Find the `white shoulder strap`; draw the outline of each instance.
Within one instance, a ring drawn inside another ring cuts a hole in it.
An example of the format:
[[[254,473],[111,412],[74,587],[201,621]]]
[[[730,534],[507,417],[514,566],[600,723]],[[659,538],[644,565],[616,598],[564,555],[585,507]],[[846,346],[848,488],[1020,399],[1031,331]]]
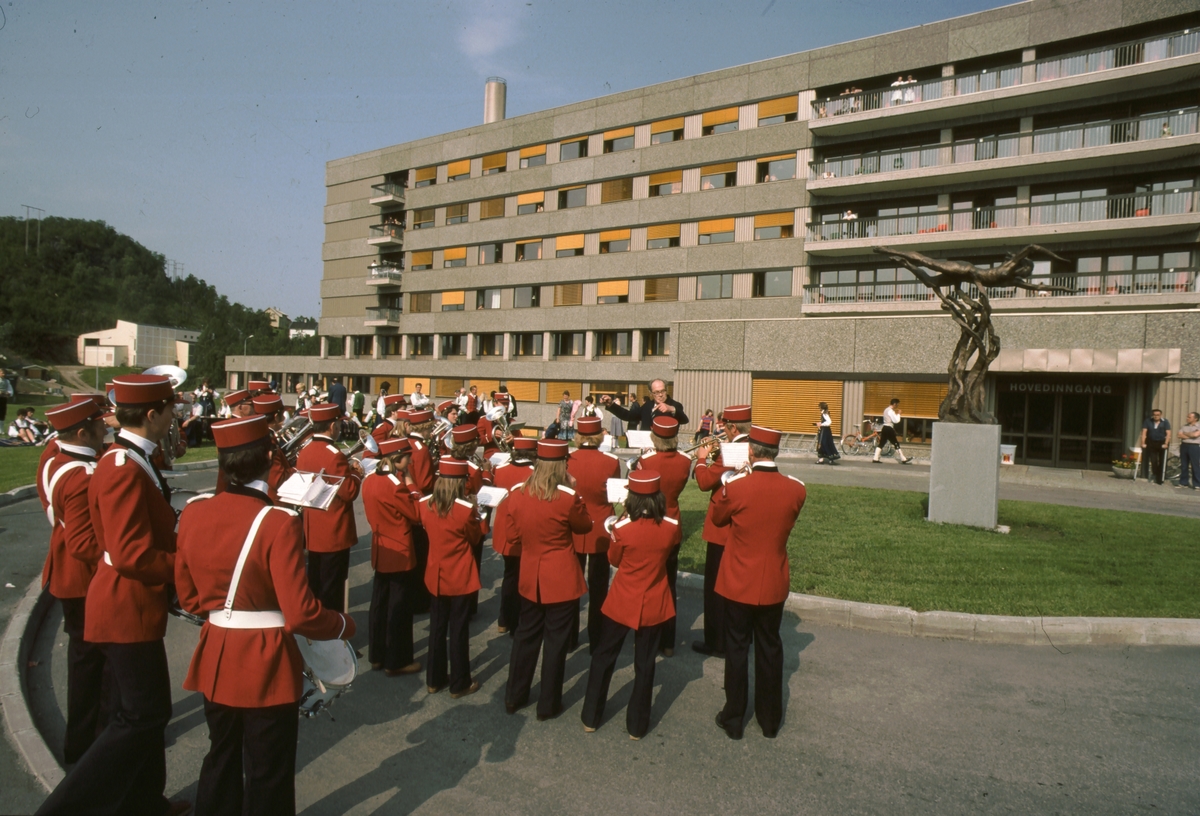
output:
[[[50,469],[53,463],[55,457],[52,457],[47,460],[43,468],[41,476],[41,483],[43,491],[47,498],[48,503],[50,499],[50,486],[49,479]]]
[[[76,469],[81,467],[86,469],[89,475],[94,472],[95,464],[90,462],[78,461],[67,462],[55,472],[46,488],[46,492],[48,501],[46,511],[47,517],[52,528],[56,522],[53,506],[53,492],[58,482],[63,475],[72,469]]]
[[[232,614],[234,600],[242,572],[260,526],[263,520],[272,508],[271,504],[262,508],[255,518],[242,547],[232,578],[223,609],[227,620]]]
[[[135,453],[128,449],[118,447],[114,446],[115,449],[110,449],[109,453],[113,453],[116,457],[116,465],[123,466],[128,459],[134,461],[149,477],[151,481],[155,486],[159,486],[159,480],[152,467],[140,452]]]

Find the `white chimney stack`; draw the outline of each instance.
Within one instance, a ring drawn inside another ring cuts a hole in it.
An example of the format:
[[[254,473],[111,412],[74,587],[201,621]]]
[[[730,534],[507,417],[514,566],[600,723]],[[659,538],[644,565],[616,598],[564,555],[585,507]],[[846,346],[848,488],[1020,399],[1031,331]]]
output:
[[[505,119],[506,113],[506,79],[494,76],[487,79],[485,88],[484,119],[485,124],[501,121]]]

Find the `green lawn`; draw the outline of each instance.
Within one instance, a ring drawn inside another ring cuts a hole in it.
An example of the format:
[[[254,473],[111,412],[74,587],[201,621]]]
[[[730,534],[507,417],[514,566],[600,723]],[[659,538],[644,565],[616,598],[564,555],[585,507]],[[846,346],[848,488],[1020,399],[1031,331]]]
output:
[[[1009,535],[925,522],[925,494],[811,484],[806,505],[789,540],[792,591],[813,595],[910,607],[918,611],[937,610],[987,614],[1068,616],[1200,617],[1200,520],[1175,517],[1008,501],[1000,502],[1000,522],[1013,528]],[[703,573],[705,546],[701,533],[707,500],[692,484],[681,498],[685,534],[679,569]]]
[[[21,486],[35,483],[37,466],[42,451],[42,447],[0,447],[0,492],[5,492]],[[188,450],[184,456],[176,460],[177,463],[200,461],[216,458],[216,449],[212,442],[207,442],[201,448]]]
[[[113,377],[125,374],[140,373],[144,370],[140,367],[119,366],[121,367],[103,367],[99,368],[99,387],[102,389],[105,383],[112,381]],[[93,367],[91,368],[84,368],[79,372],[79,376],[83,382],[90,386],[95,386],[97,369]]]

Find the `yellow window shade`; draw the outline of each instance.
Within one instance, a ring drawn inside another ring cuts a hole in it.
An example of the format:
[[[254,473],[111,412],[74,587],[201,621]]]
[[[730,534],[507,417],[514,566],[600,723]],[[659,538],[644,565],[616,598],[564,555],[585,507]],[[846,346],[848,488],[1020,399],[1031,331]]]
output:
[[[556,241],[556,250],[567,249],[582,249],[584,245],[584,234],[574,234],[570,235],[559,236]]]
[[[499,380],[491,380],[471,379],[467,381],[467,387],[476,386],[478,395],[482,399],[489,399],[492,391],[497,391],[500,385]]]
[[[671,183],[680,183],[682,180],[682,170],[677,170],[653,174],[650,175],[649,180],[650,186],[654,186]]]
[[[674,224],[666,224],[651,226],[647,228],[647,239],[650,240],[662,238],[680,237],[680,225],[676,223]]]
[[[525,239],[517,240],[515,243],[519,245],[524,244],[541,243],[543,239],[541,238],[533,238],[531,239]]]
[[[443,256],[444,260],[458,260],[466,258],[466,246],[462,247],[448,248],[443,250]]]
[[[735,218],[720,219],[708,220],[699,222],[699,233],[704,234],[724,233],[734,231]]]
[[[649,302],[676,301],[678,297],[678,278],[674,277],[650,278],[644,281],[644,301]]]
[[[448,176],[453,177],[470,174],[470,160],[466,159],[449,163],[448,168]]]
[[[948,383],[942,382],[866,381],[864,385],[863,412],[869,416],[882,416],[884,410],[893,398],[901,400],[900,409],[902,416],[914,418],[937,418],[940,404],[948,392]]]
[[[383,384],[386,383],[389,385],[391,393],[399,393],[400,380],[395,377],[372,377],[370,385],[370,393],[378,394]]]
[[[632,136],[633,136],[635,131],[634,127],[627,127],[625,128],[617,129],[604,132],[603,137],[604,141]]]
[[[816,432],[813,423],[820,420],[818,404],[823,401],[827,403],[832,421],[832,433],[836,439],[842,435],[843,382],[839,380],[813,380],[767,379],[754,378],[752,386],[752,411],[757,423],[766,422],[772,427],[785,432],[810,434]]]
[[[505,199],[502,197],[480,201],[480,218],[483,219],[499,217],[503,217],[505,210]]]
[[[410,266],[432,265],[433,251],[415,251],[411,253],[411,261]]]
[[[760,158],[757,161],[759,164],[782,160],[795,159],[797,155],[794,153],[788,153],[779,155]]]
[[[573,144],[580,142],[586,142],[589,138],[585,136],[585,137],[574,138],[565,140],[561,142],[562,146]]]
[[[534,192],[519,194],[517,197],[518,206],[528,204],[544,202],[545,191],[537,191],[539,192]]]
[[[557,403],[561,401],[563,392],[568,391],[572,400],[577,400],[581,399],[582,384],[577,382],[568,382],[550,381],[546,383],[547,389],[547,403]]]
[[[485,172],[491,169],[502,168],[506,168],[507,164],[507,152],[501,152],[484,156],[482,160],[482,167]]]
[[[707,127],[738,121],[738,107],[732,107],[724,109],[712,111],[703,114],[702,119],[702,126]]]
[[[518,401],[535,402],[539,400],[540,384],[538,381],[521,381],[507,380],[505,384],[511,397]]]
[[[545,144],[522,148],[520,151],[520,158],[529,158],[546,154],[546,147]]]
[[[632,198],[632,178],[626,178],[624,179],[617,179],[603,182],[601,186],[601,203],[606,203],[615,201],[628,200]]]
[[[628,280],[618,280],[616,281],[603,281],[598,283],[597,288],[597,297],[623,296],[628,296],[629,292],[629,285]]]
[[[428,167],[426,168],[417,169],[415,176],[417,182],[432,180],[436,179],[436,167]]]
[[[758,103],[758,118],[762,119],[781,115],[794,114],[798,112],[798,95],[795,94],[775,99],[762,101]]]
[[[465,299],[465,293],[462,289],[457,291],[449,291],[443,292],[441,302],[443,306],[450,305],[464,305]]]
[[[661,120],[651,124],[651,134],[680,130],[684,128],[684,117],[677,117],[671,119]]]
[[[631,231],[628,229],[601,231],[598,239],[602,242],[630,240]]]
[[[716,175],[737,172],[737,162],[724,163],[701,167],[701,176]]]
[[[406,394],[414,393],[416,384],[421,383],[423,392],[428,396],[430,385],[430,379],[426,377],[406,377],[404,380],[403,392]]]
[[[449,397],[455,396],[458,390],[463,387],[463,379],[455,379],[435,378],[432,383],[433,393],[434,396]]]
[[[554,289],[554,306],[573,306],[582,304],[582,284],[566,284],[556,285]]]
[[[754,219],[754,226],[756,229],[761,228],[781,226],[790,226],[794,224],[794,211],[784,211],[786,212],[770,213],[756,215]]]

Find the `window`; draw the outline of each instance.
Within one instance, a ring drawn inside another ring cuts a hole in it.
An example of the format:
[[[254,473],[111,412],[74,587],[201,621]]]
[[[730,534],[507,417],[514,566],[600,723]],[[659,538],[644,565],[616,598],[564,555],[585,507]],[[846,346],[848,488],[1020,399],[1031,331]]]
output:
[[[704,275],[697,277],[697,300],[712,299],[726,299],[732,297],[733,274],[729,273],[724,274]]]
[[[468,205],[464,203],[447,206],[445,224],[448,225],[466,223],[468,219]]]
[[[753,281],[753,297],[787,297],[792,295],[792,270],[776,270],[755,273]]]
[[[708,112],[702,115],[702,135],[706,136],[735,131],[738,129],[738,107],[732,107]]]
[[[463,356],[466,352],[466,335],[462,334],[444,334],[440,336],[440,357]]]
[[[466,266],[466,247],[459,247],[455,248],[448,248],[443,251],[443,268],[462,267]]]
[[[445,312],[450,311],[463,311],[465,302],[465,293],[462,289],[455,291],[446,291],[442,293],[441,302],[441,311]]]
[[[523,169],[533,167],[545,165],[546,161],[546,145],[534,146],[520,149],[519,167]]]
[[[704,245],[722,243],[730,243],[734,241],[734,218],[726,218],[724,219],[707,220],[699,222],[699,244]]]
[[[597,288],[597,300],[598,304],[605,304],[628,303],[629,285],[628,280],[619,280],[615,281],[603,281],[598,283]]]
[[[507,164],[507,153],[501,152],[484,156],[482,160],[482,171],[483,175],[491,175],[505,172]]]
[[[540,287],[536,286],[523,286],[514,288],[514,308],[534,308],[540,306]]]
[[[654,197],[678,194],[682,192],[682,170],[651,174],[649,178],[649,197]]]
[[[561,189],[558,194],[558,209],[567,209],[585,206],[587,202],[587,198],[586,194],[587,190],[586,186],[578,186],[574,187]]]
[[[435,208],[426,208],[414,210],[414,229],[420,229],[434,227]]]
[[[409,357],[432,356],[433,352],[433,337],[430,333],[423,335],[409,335]]]
[[[503,356],[504,350],[504,334],[482,334],[476,336],[476,355],[480,357],[499,357]]]
[[[737,162],[730,162],[707,166],[701,168],[700,190],[708,190],[736,186],[737,180]]]
[[[599,232],[599,248],[600,254],[616,253],[629,251],[630,247],[630,229],[624,229],[622,230],[612,230]]]
[[[586,137],[564,142],[560,144],[560,161],[567,161],[585,157],[588,155],[588,140]]]
[[[401,345],[402,339],[402,335],[378,335],[381,345],[381,352],[384,357],[399,356],[402,352]]]
[[[603,182],[601,186],[601,203],[606,203],[632,199],[633,191],[633,187],[632,178],[625,178],[613,180]]]
[[[603,153],[609,153],[619,152],[634,148],[634,127],[628,127],[620,129],[607,131],[603,134]]]
[[[476,291],[476,310],[489,309],[500,309],[501,289],[484,289]]]
[[[518,215],[538,213],[544,211],[544,192],[540,191],[528,193],[520,194],[517,197],[517,211]]]
[[[560,332],[552,334],[552,349],[555,356],[583,356],[585,348],[585,334],[581,332]]]
[[[754,220],[754,232],[755,240],[765,240],[781,238],[790,238],[794,236],[794,211],[787,211],[779,213],[772,213],[757,215]]]
[[[669,356],[670,336],[670,331],[666,329],[659,329],[655,330],[642,330],[642,357],[648,357]]]
[[[543,353],[543,333],[524,333],[512,335],[513,345],[513,355],[519,357],[541,357]]]
[[[482,265],[492,264],[502,262],[502,244],[496,243],[491,243],[478,246],[479,254],[478,264]]]
[[[649,278],[644,281],[644,302],[673,302],[678,300],[678,277],[662,277],[660,278]]]
[[[416,170],[414,187],[419,188],[429,186],[436,184],[437,167],[428,167]]]
[[[503,217],[505,213],[505,200],[502,196],[498,198],[488,199],[480,202],[480,220]]]
[[[605,357],[612,356],[629,356],[631,352],[631,345],[632,333],[628,331],[607,331],[595,333],[596,349],[597,356]]]
[[[678,247],[680,242],[680,224],[666,224],[647,227],[647,249],[656,249],[672,247]]]
[[[584,254],[584,234],[575,234],[571,235],[559,236],[556,240],[556,257],[559,258],[575,256]]]
[[[470,175],[470,159],[466,159],[448,163],[447,172],[448,181],[455,181],[469,179]]]
[[[756,179],[757,183],[769,182],[787,179],[794,179],[796,175],[796,154],[786,154],[778,156],[767,157],[757,160]]]
[[[522,261],[542,259],[542,243],[541,238],[529,241],[521,241],[516,243],[516,261]]]
[[[433,251],[415,251],[411,253],[411,271],[421,271],[431,269],[433,261]]]
[[[663,120],[651,124],[651,144],[662,144],[680,140],[683,138],[684,120],[683,116],[671,119]]]
[[[355,356],[364,356],[373,354],[373,347],[374,335],[357,335],[351,337],[352,343],[352,354]]]
[[[798,108],[798,95],[794,94],[788,96],[758,102],[758,126],[762,127],[785,122],[793,122],[797,120]]]
[[[582,284],[577,283],[575,284],[563,284],[554,286],[554,304],[556,307],[561,306],[577,306],[582,304]]]

